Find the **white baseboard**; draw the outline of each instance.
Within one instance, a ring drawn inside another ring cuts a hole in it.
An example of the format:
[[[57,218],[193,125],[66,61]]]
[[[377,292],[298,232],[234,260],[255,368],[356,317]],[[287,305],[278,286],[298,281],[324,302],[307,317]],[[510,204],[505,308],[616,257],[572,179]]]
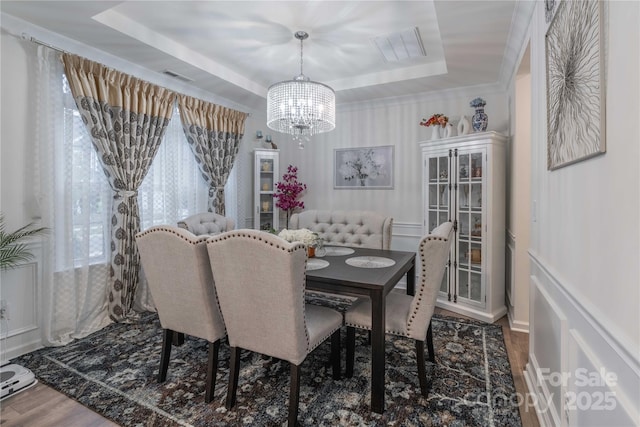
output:
[[[509,309],[507,313],[510,329],[514,331],[520,332],[529,333],[529,322],[518,321],[514,321],[512,315],[512,313]]]
[[[491,313],[475,309],[471,307],[447,301],[438,300],[436,304],[437,307],[470,317],[474,319],[489,323],[493,323],[503,317],[507,312],[507,310],[505,306],[499,308]]]

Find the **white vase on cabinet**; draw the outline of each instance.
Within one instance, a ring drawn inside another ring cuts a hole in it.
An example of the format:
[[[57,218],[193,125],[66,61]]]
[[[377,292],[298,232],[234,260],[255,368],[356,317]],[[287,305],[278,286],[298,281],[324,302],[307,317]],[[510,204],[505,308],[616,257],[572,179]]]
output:
[[[440,126],[438,125],[433,125],[432,127],[431,140],[439,140],[440,138]]]
[[[449,220],[454,222],[454,239],[446,272],[440,289],[437,306],[487,322],[494,322],[506,313],[505,296],[505,259],[504,255],[506,203],[506,137],[495,132],[485,132],[453,137],[435,142],[420,142],[423,164],[423,234],[428,234],[432,229]]]
[[[457,131],[458,135],[465,135],[470,133],[471,125],[470,121],[467,117],[463,115],[458,123],[457,127]]]

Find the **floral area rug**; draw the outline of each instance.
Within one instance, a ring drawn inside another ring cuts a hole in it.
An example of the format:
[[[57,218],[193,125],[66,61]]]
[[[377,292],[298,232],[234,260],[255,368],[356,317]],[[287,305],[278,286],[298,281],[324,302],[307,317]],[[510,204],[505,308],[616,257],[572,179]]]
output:
[[[226,342],[220,346],[218,373],[214,400],[209,405],[204,402],[207,353],[207,342],[188,336],[183,346],[173,347],[166,382],[160,384],[156,381],[162,341],[162,332],[156,313],[146,313],[134,324],[112,324],[100,331],[63,347],[44,348],[11,361],[31,369],[39,380],[108,418],[124,426],[286,426],[289,385],[289,363],[243,350],[236,406],[231,411],[225,408],[228,374],[229,348]],[[358,332],[354,376],[349,379],[333,380],[329,362],[330,345],[327,341],[309,355],[302,366],[298,424],[312,426],[521,426],[518,408],[513,398],[516,393],[500,326],[436,315],[433,320],[434,343],[436,350],[436,364],[427,363],[427,373],[433,383],[428,398],[421,397],[417,373],[414,341],[388,335],[386,346],[385,411],[382,415],[370,412],[370,350],[365,332]],[[345,362],[343,345],[342,367],[344,372]]]

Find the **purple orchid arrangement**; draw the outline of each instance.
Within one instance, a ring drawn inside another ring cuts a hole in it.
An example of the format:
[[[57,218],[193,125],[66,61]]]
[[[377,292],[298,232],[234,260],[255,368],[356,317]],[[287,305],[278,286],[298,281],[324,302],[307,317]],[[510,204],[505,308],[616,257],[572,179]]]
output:
[[[282,181],[275,183],[276,191],[274,195],[276,201],[275,205],[286,212],[287,224],[288,229],[289,218],[295,209],[304,209],[304,202],[298,199],[302,193],[307,189],[307,185],[299,182],[297,176],[298,168],[292,165],[289,165],[286,173],[282,176]]]

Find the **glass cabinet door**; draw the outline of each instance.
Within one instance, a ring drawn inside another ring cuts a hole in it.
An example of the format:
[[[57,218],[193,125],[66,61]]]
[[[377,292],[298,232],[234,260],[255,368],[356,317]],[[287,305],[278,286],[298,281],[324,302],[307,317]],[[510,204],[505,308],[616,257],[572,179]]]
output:
[[[451,162],[450,151],[448,150],[441,153],[435,154],[426,158],[427,176],[427,212],[428,223],[426,224],[429,232],[441,224],[447,221],[451,218]],[[440,291],[444,293],[449,293],[449,280],[450,270],[448,265],[441,284]]]
[[[264,230],[278,229],[278,210],[275,206],[275,201],[274,197],[275,191],[275,184],[278,178],[278,153],[274,150],[256,150],[255,157],[254,171],[255,179],[254,187],[255,196],[255,213],[254,228]]]
[[[483,270],[482,263],[483,224],[484,224],[482,199],[483,193],[483,180],[482,176],[484,153],[480,151],[459,151],[457,158],[457,197],[458,249],[457,253],[458,275],[458,283],[457,296],[476,303],[484,305],[484,291],[482,285]]]

